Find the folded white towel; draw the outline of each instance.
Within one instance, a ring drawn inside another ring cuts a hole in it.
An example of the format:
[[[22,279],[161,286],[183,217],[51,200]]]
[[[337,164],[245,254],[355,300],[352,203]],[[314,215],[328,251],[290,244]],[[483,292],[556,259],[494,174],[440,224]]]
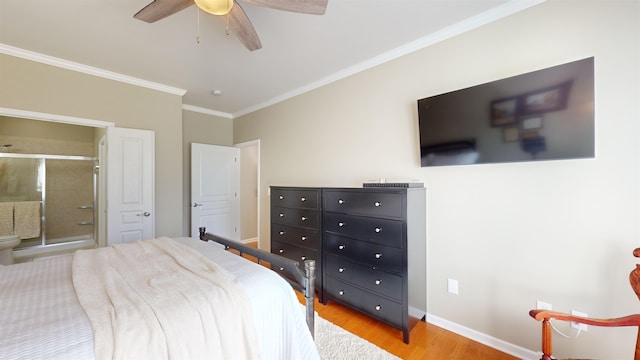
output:
[[[41,218],[40,213],[41,205],[41,201],[23,201],[14,203],[14,235],[18,235],[22,239],[27,239],[39,237],[41,229]]]

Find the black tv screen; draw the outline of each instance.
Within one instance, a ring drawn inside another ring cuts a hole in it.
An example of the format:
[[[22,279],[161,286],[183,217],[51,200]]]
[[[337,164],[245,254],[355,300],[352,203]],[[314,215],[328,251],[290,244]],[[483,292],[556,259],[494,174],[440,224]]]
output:
[[[594,57],[584,59],[455,91],[417,100],[419,118],[421,167],[437,166],[567,159],[594,158],[595,152],[594,88]]]

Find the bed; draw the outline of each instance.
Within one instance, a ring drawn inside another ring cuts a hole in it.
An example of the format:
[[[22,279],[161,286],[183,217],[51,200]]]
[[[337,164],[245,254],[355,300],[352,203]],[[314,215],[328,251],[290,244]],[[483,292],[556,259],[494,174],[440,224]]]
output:
[[[3,359],[71,359],[132,358],[131,354],[116,351],[105,354],[98,345],[104,342],[102,334],[94,321],[93,310],[83,307],[87,302],[82,290],[77,288],[80,276],[72,277],[72,268],[78,273],[78,260],[74,261],[75,253],[30,262],[0,267],[0,353]],[[307,263],[304,272],[295,262],[261,250],[249,247],[206,233],[202,228],[201,239],[191,238],[160,239],[168,244],[186,245],[229,273],[246,295],[249,321],[256,334],[250,344],[242,344],[243,339],[224,337],[226,328],[222,328],[214,338],[232,342],[233,354],[245,354],[244,358],[281,359],[320,359],[313,338],[313,305],[313,262]],[[289,280],[307,296],[307,317],[292,288],[284,278],[265,267],[224,250],[235,247],[239,251],[269,262],[270,266],[277,266],[279,270],[289,271]],[[128,323],[129,341],[136,342],[145,358],[157,358],[157,353],[152,352],[144,353],[145,348],[155,350],[156,346],[145,345],[155,343],[142,335],[147,333],[142,327]],[[174,337],[191,337],[181,333],[180,323],[174,330],[163,324],[168,346],[173,346]],[[215,300],[210,306],[209,311],[223,312],[227,309]],[[193,352],[177,352],[184,358],[197,358],[203,353]],[[181,309],[168,312],[179,314],[178,318],[189,318],[192,314]],[[252,352],[234,352],[238,346],[252,348]],[[139,270],[149,269],[156,259]],[[241,317],[231,311],[227,311],[235,319]],[[160,317],[163,312],[154,310],[154,316]],[[225,321],[230,324],[239,321]],[[133,352],[136,358],[141,354]],[[118,312],[113,318],[124,312]]]

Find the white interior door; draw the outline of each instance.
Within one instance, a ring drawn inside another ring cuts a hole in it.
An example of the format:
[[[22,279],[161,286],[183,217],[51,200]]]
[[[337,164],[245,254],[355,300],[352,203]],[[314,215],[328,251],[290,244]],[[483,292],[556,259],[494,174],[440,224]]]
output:
[[[154,195],[155,191],[154,180],[154,131],[108,127],[107,132],[107,164],[106,168],[107,178],[107,244],[130,242],[153,238],[155,233]]]
[[[240,150],[234,147],[221,146],[191,143],[191,237],[199,237],[199,227],[206,227],[208,232],[234,240],[239,240],[240,218],[239,194]]]

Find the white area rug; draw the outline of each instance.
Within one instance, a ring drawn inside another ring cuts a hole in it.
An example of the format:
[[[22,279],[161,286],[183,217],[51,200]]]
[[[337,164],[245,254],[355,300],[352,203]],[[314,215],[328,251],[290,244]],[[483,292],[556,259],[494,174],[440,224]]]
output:
[[[371,343],[345,330],[322,318],[316,314],[315,321],[315,340],[320,356],[322,360],[350,360],[355,359],[378,360],[394,360],[399,358]]]

